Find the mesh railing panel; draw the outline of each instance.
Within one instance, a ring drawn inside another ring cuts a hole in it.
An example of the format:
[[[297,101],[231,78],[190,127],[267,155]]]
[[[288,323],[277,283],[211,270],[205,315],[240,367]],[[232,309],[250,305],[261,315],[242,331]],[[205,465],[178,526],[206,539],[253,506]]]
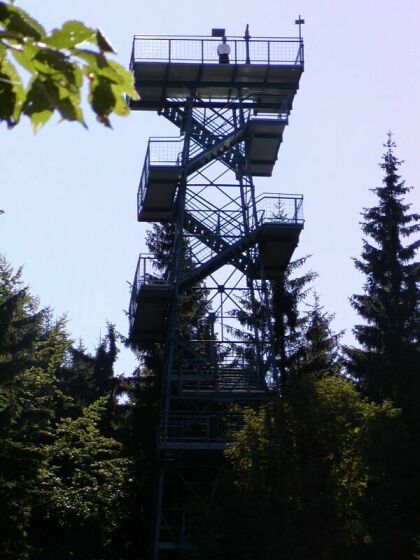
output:
[[[292,223],[300,224],[304,222],[303,209],[303,197],[299,195],[294,196],[290,195],[265,194],[258,197],[256,202],[258,218],[259,223],[269,222],[276,223]]]
[[[157,139],[150,139],[149,144],[149,161],[151,165],[155,164],[166,165],[180,165],[183,145],[183,139],[155,138]]]
[[[135,36],[133,46],[133,57],[132,62],[147,61],[186,62],[219,63],[217,48],[221,41],[220,39],[144,37]],[[303,65],[303,44],[301,40],[292,38],[278,39],[252,39],[248,41],[233,38],[227,40],[230,50],[229,60],[233,63],[272,64]]]

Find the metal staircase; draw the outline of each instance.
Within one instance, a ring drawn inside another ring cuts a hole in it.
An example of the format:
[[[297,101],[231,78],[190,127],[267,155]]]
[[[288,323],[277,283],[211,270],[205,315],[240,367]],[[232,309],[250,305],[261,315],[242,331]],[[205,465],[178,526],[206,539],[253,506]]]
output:
[[[231,431],[240,425],[242,406],[256,406],[265,401],[269,388],[278,378],[274,348],[269,282],[282,274],[298,242],[303,225],[302,197],[298,195],[258,194],[253,177],[271,176],[303,68],[303,44],[301,39],[257,39],[252,47],[267,53],[265,60],[239,62],[243,40],[235,39],[235,68],[223,68],[213,58],[214,41],[206,39],[135,37],[131,65],[142,100],[131,103],[134,109],[153,109],[177,127],[180,136],[170,139],[150,139],[139,187],[138,200],[138,220],[172,225],[173,242],[166,269],[154,265],[154,257],[141,255],[133,285],[129,314],[131,343],[140,351],[150,351],[150,345],[158,344],[165,359],[164,369],[157,373],[161,389],[161,418],[156,449],[160,462],[153,513],[155,530],[150,545],[150,558],[184,558],[194,551],[194,532],[203,526],[224,464],[223,451]],[[195,309],[190,326],[182,316],[183,302],[196,296],[206,309]],[[176,50],[189,56],[177,59]]]

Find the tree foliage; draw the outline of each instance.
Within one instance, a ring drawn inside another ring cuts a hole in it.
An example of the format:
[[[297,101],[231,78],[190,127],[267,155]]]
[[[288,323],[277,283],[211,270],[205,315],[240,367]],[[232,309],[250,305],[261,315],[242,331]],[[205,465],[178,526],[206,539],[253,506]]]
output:
[[[403,197],[410,191],[397,173],[401,162],[394,154],[395,144],[390,133],[385,145],[386,151],[380,165],[384,173],[383,185],[373,190],[379,200],[377,205],[363,212],[362,230],[365,236],[361,258],[355,260],[356,267],[365,275],[364,293],[355,295],[350,300],[365,324],[355,326],[354,332],[361,348],[349,350],[351,372],[358,378],[365,394],[378,401],[387,398],[392,400],[406,411],[417,406],[420,384],[419,368],[420,362],[419,330],[420,318],[420,298],[418,284],[420,280],[420,264],[414,261],[420,243],[418,239],[404,242],[420,231],[420,216],[409,212],[410,205],[404,203]]]
[[[108,56],[114,53],[114,49],[100,30],[91,28],[79,21],[67,21],[60,27],[48,33],[40,23],[12,2],[0,2],[0,122],[5,122],[9,128],[15,126],[23,115],[30,119],[34,130],[39,130],[57,111],[62,120],[76,121],[86,126],[81,106],[81,97],[84,81],[88,84],[88,101],[98,120],[106,126],[110,126],[109,116],[112,112],[123,117],[128,114],[125,94],[137,99],[137,94],[134,88],[132,74]]]
[[[352,296],[351,302],[364,322],[353,329],[360,347],[347,349],[349,371],[357,381],[363,393],[377,403],[389,398],[401,410],[398,437],[378,438],[380,445],[372,446],[370,460],[376,472],[375,482],[369,486],[368,520],[373,541],[373,549],[378,558],[412,557],[419,554],[420,498],[420,416],[418,404],[420,399],[420,347],[419,343],[420,295],[419,289],[420,267],[415,258],[420,242],[412,237],[420,231],[420,215],[409,212],[411,206],[405,203],[404,198],[410,190],[397,172],[402,162],[395,156],[395,144],[389,132],[381,165],[384,174],[382,186],[372,190],[377,197],[377,205],[363,211],[362,229],[365,236],[361,258],[355,260],[356,267],[365,275],[364,293]]]
[[[377,405],[367,402],[350,382],[338,376],[319,378],[311,374],[299,379],[295,379],[286,399],[277,399],[257,412],[251,409],[246,410],[244,426],[235,434],[226,454],[232,469],[226,485],[218,514],[221,524],[217,528],[221,534],[226,558],[281,558],[318,560],[361,558],[370,538],[363,515],[363,505],[370,476],[366,450],[371,445],[373,433],[380,432],[380,425],[392,422],[397,413],[389,404]],[[247,531],[240,531],[241,526],[247,526]]]
[[[129,490],[130,463],[122,454],[122,446],[114,439],[104,436],[101,430],[101,424],[107,409],[107,397],[102,397],[83,409],[82,415],[76,418],[63,418],[57,424],[53,440],[46,448],[47,459],[40,473],[37,496],[37,513],[38,519],[36,535],[38,548],[43,550],[43,558],[77,559],[84,560],[101,557],[115,558],[118,553],[112,545],[112,539],[124,516],[124,503]]]
[[[110,325],[106,337],[101,341],[94,357],[85,356],[87,382],[81,385],[81,371],[68,357],[71,353],[71,343],[62,320],[54,321],[50,311],[39,309],[37,301],[22,283],[20,270],[15,273],[5,259],[0,258],[0,548],[2,558],[9,560],[40,558],[77,558],[81,559],[117,558],[122,545],[118,538],[126,515],[122,506],[130,485],[131,465],[116,437],[119,417],[115,398],[117,381],[112,375],[116,352],[114,328]],[[71,383],[71,366],[78,382]]]

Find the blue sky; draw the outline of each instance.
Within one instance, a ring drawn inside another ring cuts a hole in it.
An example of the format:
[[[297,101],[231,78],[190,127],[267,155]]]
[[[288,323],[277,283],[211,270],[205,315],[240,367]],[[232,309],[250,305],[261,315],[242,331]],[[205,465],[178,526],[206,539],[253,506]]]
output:
[[[341,3],[330,0],[208,1],[194,0],[142,2],[138,1],[75,0],[57,3],[36,0],[17,3],[51,29],[68,19],[78,19],[102,29],[118,51],[117,61],[128,66],[133,34],[209,34],[212,27],[225,27],[228,34],[242,35],[248,22],[253,36],[291,36],[297,33],[294,21],[300,13],[306,19],[304,30],[306,65],[273,177],[256,181],[262,191],[304,193],[306,222],[296,256],[313,254],[310,267],[321,275],[315,284],[326,310],[336,314],[334,328],[347,330],[346,341],[351,340],[351,326],[357,321],[347,297],[361,289],[362,277],[355,271],[351,258],[361,255],[360,211],[375,201],[369,189],[380,184],[381,174],[378,164],[388,129],[394,132],[400,158],[406,161],[400,170],[408,185],[418,187],[409,197],[419,211],[420,168],[418,162],[420,131],[420,5],[418,0],[355,0]],[[1,250],[15,266],[24,265],[24,278],[43,305],[52,306],[58,316],[67,312],[69,331],[75,339],[81,337],[92,350],[109,319],[124,335],[127,331],[128,282],[132,281],[138,253],[144,249],[145,225],[136,223],[136,194],[148,136],[178,135],[176,129],[153,113],[132,113],[127,119],[113,118],[114,131],[103,129],[86,110],[89,131],[75,124],[52,122],[35,137],[27,122],[10,131],[0,129],[0,207],[6,212],[0,219]],[[117,371],[130,371],[136,360],[124,351]]]

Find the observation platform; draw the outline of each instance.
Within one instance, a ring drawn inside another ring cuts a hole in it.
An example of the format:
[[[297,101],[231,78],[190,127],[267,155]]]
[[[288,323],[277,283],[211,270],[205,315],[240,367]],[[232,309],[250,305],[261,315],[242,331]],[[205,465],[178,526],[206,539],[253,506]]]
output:
[[[283,132],[287,122],[283,120],[262,118],[252,119],[249,124],[250,130],[249,153],[250,173],[254,176],[261,176],[268,177],[272,175],[273,169],[277,159],[279,150],[283,136]]]
[[[228,411],[224,412],[210,412],[184,411],[173,412],[169,417],[167,427],[167,433],[161,430],[159,445],[160,450],[176,450],[193,451],[222,450],[226,447],[227,435],[232,429],[241,425],[242,418],[240,414],[236,414]]]
[[[291,259],[298,242],[304,224],[303,213],[303,197],[299,195],[287,195],[263,194],[257,199],[258,217],[259,221],[258,240],[260,251],[260,257],[263,263],[266,276],[268,280],[275,280],[281,277]],[[256,278],[260,271],[259,262],[255,262]]]
[[[246,95],[253,108],[263,111],[276,112],[286,99],[290,109],[295,94],[299,86],[300,77],[304,69],[304,53],[303,40],[299,38],[263,38],[253,37],[246,41],[243,37],[227,37],[227,43],[230,47],[229,64],[220,64],[216,48],[221,42],[221,38],[196,36],[138,36],[134,36],[130,67],[134,75],[136,87],[141,99],[137,101],[131,100],[130,105],[132,109],[154,110],[177,105],[177,100],[187,98],[193,89],[205,107],[211,100],[212,106],[221,106],[220,101]]]
[[[169,221],[172,217],[176,188],[181,175],[181,169],[180,160],[182,145],[177,137],[176,139],[151,138],[149,141],[139,186],[137,207],[138,209],[138,222],[144,222]]]
[[[300,233],[303,228],[303,224],[264,224],[259,233],[259,237],[260,257],[264,265],[265,274],[267,279],[274,280],[281,278],[286,268],[290,262],[295,249],[298,245]],[[256,264],[257,277],[259,273],[258,261]]]
[[[153,264],[153,259],[148,255],[141,254],[138,261],[137,267],[132,289],[129,312],[130,334],[130,340],[137,343],[158,342],[163,340],[170,304],[173,298],[173,287],[169,285],[166,281],[158,278],[152,274]]]

